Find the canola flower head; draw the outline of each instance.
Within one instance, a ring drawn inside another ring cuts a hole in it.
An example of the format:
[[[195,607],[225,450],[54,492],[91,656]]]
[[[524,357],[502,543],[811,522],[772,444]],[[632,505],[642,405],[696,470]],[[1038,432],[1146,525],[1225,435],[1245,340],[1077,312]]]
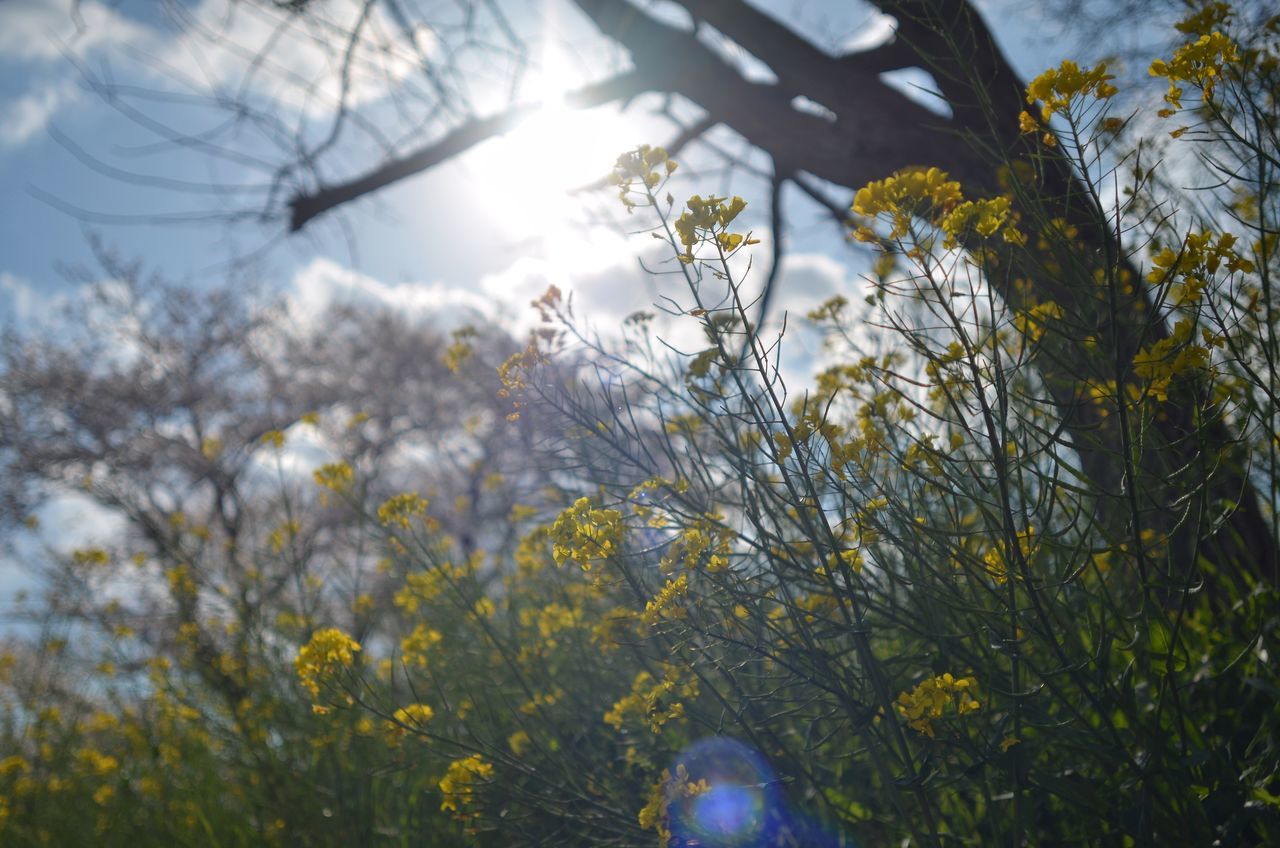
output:
[[[1240,61],[1239,48],[1232,39],[1218,30],[1199,35],[1196,40],[1185,43],[1177,48],[1168,60],[1160,59],[1153,61],[1149,68],[1149,74],[1154,77],[1168,79],[1169,87],[1164,99],[1170,108],[1161,110],[1160,117],[1169,117],[1182,107],[1183,86],[1179,83],[1190,84],[1200,89],[1204,98],[1208,99],[1213,96],[1217,82],[1224,77],[1227,67]]]
[[[460,806],[465,806],[473,802],[477,786],[487,782],[493,777],[494,771],[493,766],[478,755],[472,755],[451,762],[444,777],[439,781],[438,785],[443,797],[440,810],[453,812],[463,818],[468,817],[461,810]]]
[[[415,703],[397,709],[392,715],[391,720],[387,722],[388,742],[397,742],[407,735],[411,730],[420,729],[434,718],[434,710],[428,705],[420,703]]]
[[[591,569],[594,563],[606,560],[619,553],[625,532],[620,511],[615,509],[598,509],[593,507],[589,498],[582,497],[559,515],[551,526],[549,534],[552,544],[552,554],[557,565],[562,566],[570,560],[577,562],[585,571]]]
[[[429,502],[414,492],[405,492],[391,497],[378,507],[377,514],[380,523],[386,526],[395,525],[408,530],[412,518],[424,514]]]
[[[1090,69],[1082,69],[1074,61],[1065,60],[1056,68],[1048,69],[1032,80],[1027,89],[1026,102],[1033,106],[1038,102],[1042,103],[1040,118],[1045,124],[1056,114],[1067,116],[1072,102],[1079,97],[1091,97],[1098,100],[1108,100],[1119,92],[1110,82],[1115,76],[1108,73],[1107,63],[1103,62]],[[1020,117],[1020,128],[1025,132],[1034,131],[1033,120],[1029,114],[1024,112]]]
[[[916,168],[902,170],[885,179],[869,183],[856,193],[852,208],[854,213],[867,218],[888,217],[892,223],[890,238],[900,238],[908,234],[912,220],[917,217],[935,220],[944,216],[963,200],[960,182],[950,179],[947,173],[935,167],[926,169]]]
[[[695,194],[686,201],[685,209],[673,224],[677,237],[685,249],[678,257],[687,264],[694,261],[693,249],[705,242],[713,243],[725,254],[731,253],[743,245],[749,245],[759,243],[747,234],[730,232],[728,228],[747,206],[747,202],[737,195],[731,198],[715,196],[704,197]]]
[[[688,579],[686,574],[680,574],[676,578],[669,580],[655,597],[647,603],[641,618],[645,624],[652,626],[665,618],[672,618],[679,617],[684,612],[680,604],[682,599],[686,597],[688,592]]]
[[[852,210],[863,219],[886,219],[891,225],[889,239],[901,239],[911,232],[912,222],[919,219],[940,230],[944,237],[943,248],[951,250],[976,238],[990,239],[999,233],[1005,241],[1017,244],[1025,239],[1015,226],[1011,199],[1006,196],[975,200],[965,200],[960,184],[939,168],[901,170],[885,180],[871,182],[856,193]],[[881,244],[881,238],[865,223],[854,230],[856,240]]]
[[[362,651],[359,643],[338,628],[323,628],[314,633],[308,643],[300,648],[295,659],[295,668],[301,684],[314,697],[319,697],[321,685],[325,678],[353,665],[355,653]]]
[[[608,181],[618,187],[620,200],[630,213],[637,205],[651,205],[655,203],[653,192],[668,177],[677,170],[678,164],[669,158],[667,151],[659,146],[642,145],[632,150],[625,152],[618,157]]]
[[[982,705],[973,695],[977,687],[976,679],[970,676],[958,678],[948,672],[922,681],[909,692],[902,692],[895,701],[895,708],[906,720],[909,727],[931,738],[935,736],[934,721],[943,717],[949,706],[953,707],[954,714],[962,716],[977,711]]]
[[[354,472],[350,465],[344,461],[340,462],[325,464],[312,473],[317,486],[337,492],[347,491],[351,486],[354,480]]]

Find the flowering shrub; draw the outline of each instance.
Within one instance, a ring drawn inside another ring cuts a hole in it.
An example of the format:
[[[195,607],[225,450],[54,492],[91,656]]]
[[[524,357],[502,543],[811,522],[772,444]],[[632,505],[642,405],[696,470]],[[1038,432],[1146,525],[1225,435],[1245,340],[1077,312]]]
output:
[[[1193,39],[1151,70],[1172,84],[1164,112],[1196,89],[1195,127],[1161,143],[1190,144],[1224,166],[1220,184],[1190,202],[1158,183],[1138,142],[1129,153],[1108,67],[1064,64],[1034,79],[1025,95],[1036,112],[992,117],[1031,133],[1011,161],[992,164],[1004,193],[971,191],[939,168],[906,169],[865,186],[854,196],[855,236],[880,251],[865,299],[837,296],[809,316],[826,341],[821,368],[809,387],[788,386],[749,296],[750,208],[742,198],[695,194],[679,207],[667,191],[676,166],[659,147],[624,153],[612,178],[626,207],[669,247],[670,268],[688,285],[669,312],[699,329],[707,347],[677,357],[585,335],[558,289],[534,302],[544,322],[523,347],[483,351],[480,333],[455,333],[439,350],[441,387],[488,369],[496,400],[463,434],[496,427],[522,454],[499,468],[469,465],[456,491],[415,493],[363,448],[404,423],[392,413],[331,428],[341,457],[319,467],[307,496],[285,485],[255,545],[212,545],[237,524],[172,516],[149,522],[171,612],[176,663],[151,657],[141,699],[91,713],[39,679],[68,649],[50,641],[28,670],[15,657],[0,662],[13,755],[0,760],[0,832],[34,844],[52,826],[41,809],[89,809],[104,840],[125,810],[142,809],[155,822],[180,817],[182,839],[196,842],[207,809],[187,787],[236,786],[234,802],[213,830],[222,842],[296,842],[310,819],[338,807],[344,832],[444,845],[1263,844],[1280,838],[1272,634],[1277,610],[1274,566],[1227,531],[1251,509],[1276,533],[1277,348],[1274,159],[1267,123],[1243,120],[1251,111],[1275,117],[1276,22],[1245,39],[1222,4],[1208,4],[1179,27]],[[213,442],[194,432],[187,455],[215,463],[255,449],[279,459],[300,419]],[[84,548],[66,564],[82,581],[106,580],[128,557]],[[1035,189],[1049,168],[1069,169],[1074,195],[1047,199]],[[1064,298],[1033,298],[1029,275],[1052,280]],[[1235,468],[1266,498],[1218,485]],[[301,763],[308,766],[316,790],[289,794]],[[340,566],[317,568],[335,538]],[[337,513],[343,520],[314,530],[312,516]],[[130,626],[93,606],[109,628]]]

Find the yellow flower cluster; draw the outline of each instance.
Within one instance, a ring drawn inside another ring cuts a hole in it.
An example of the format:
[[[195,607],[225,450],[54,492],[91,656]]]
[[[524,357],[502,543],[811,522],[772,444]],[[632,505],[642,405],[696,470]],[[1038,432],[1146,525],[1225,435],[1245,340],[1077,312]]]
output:
[[[531,343],[527,348],[509,356],[497,370],[502,387],[498,392],[498,397],[505,399],[511,397],[512,394],[521,392],[527,388],[525,378],[532,368],[547,361],[545,356],[540,352],[535,344]],[[523,401],[512,400],[512,413],[507,415],[507,420],[513,422],[519,419]]]
[[[1150,65],[1149,72],[1151,76],[1169,79],[1169,88],[1164,98],[1170,108],[1162,109],[1159,114],[1166,118],[1182,107],[1183,88],[1178,83],[1189,83],[1199,88],[1206,99],[1212,97],[1217,81],[1223,77],[1225,66],[1240,61],[1238,49],[1234,41],[1218,30],[1198,36],[1196,40],[1179,46],[1168,61],[1157,59]]]
[[[638,822],[643,829],[657,831],[659,838],[659,845],[665,848],[671,843],[670,818],[670,808],[672,804],[680,803],[710,791],[711,787],[706,779],[691,781],[685,764],[678,764],[674,777],[669,769],[664,769],[659,780],[653,786],[646,804],[638,813]]]
[[[734,252],[742,243],[755,244],[759,242],[741,234],[729,232],[728,226],[746,207],[746,202],[741,197],[735,196],[731,199],[723,197],[710,196],[704,199],[699,195],[692,195],[686,203],[686,208],[675,222],[674,227],[685,250],[679,257],[683,263],[694,262],[693,249],[704,241],[713,241],[723,253]]]
[[[639,204],[633,197],[633,186],[638,183],[641,187],[638,192],[645,197],[644,205],[653,205],[653,191],[671,174],[677,169],[678,164],[669,158],[665,148],[642,145],[636,149],[622,154],[618,158],[609,178],[609,182],[619,188],[619,198],[630,213]]]
[[[470,340],[477,335],[476,329],[470,325],[457,328],[451,333],[452,340],[441,361],[452,374],[459,374],[461,369],[472,357],[474,352]]]
[[[1010,572],[1009,561],[1004,549],[1006,545],[1002,542],[987,550],[983,558],[983,563],[987,572],[997,583],[1002,585],[1006,583]],[[1036,549],[1034,527],[1029,527],[1024,531],[1017,532],[1018,547],[1023,559],[1028,560],[1032,557]]]
[[[589,498],[582,497],[559,515],[550,529],[553,557],[557,565],[563,566],[571,558],[585,570],[590,570],[594,562],[605,560],[616,554],[623,540],[624,532],[621,513],[614,509],[593,509]]]
[[[652,733],[657,734],[667,722],[683,718],[685,711],[684,702],[674,699],[696,697],[700,691],[696,676],[682,681],[678,673],[667,674],[662,681],[656,681],[649,672],[641,671],[634,679],[630,693],[616,702],[603,718],[604,722],[619,731],[632,719],[640,719],[647,723]]]
[[[391,719],[386,722],[387,738],[388,742],[395,744],[399,742],[412,731],[422,728],[434,717],[434,711],[429,705],[418,703],[397,709],[393,714]]]
[[[281,553],[301,531],[301,526],[299,521],[295,519],[287,519],[276,526],[268,536],[268,543],[270,550],[274,553]]]
[[[1119,92],[1110,82],[1115,77],[1107,72],[1107,64],[1103,62],[1088,70],[1081,69],[1074,61],[1066,60],[1057,68],[1048,69],[1034,79],[1027,88],[1026,102],[1033,107],[1038,102],[1043,103],[1040,113],[1040,120],[1046,123],[1056,114],[1067,115],[1071,103],[1076,97],[1091,96],[1099,100],[1109,99]],[[1028,131],[1027,113],[1023,113],[1027,118],[1020,116],[1020,125],[1024,131]]]
[[[406,576],[405,584],[395,595],[393,601],[396,607],[405,613],[411,615],[417,612],[421,603],[431,601],[440,596],[451,582],[464,578],[471,570],[468,566],[454,565],[446,563],[429,570],[412,573]]]
[[[1159,401],[1167,401],[1169,385],[1175,377],[1190,371],[1206,368],[1210,362],[1209,348],[1204,345],[1192,342],[1194,327],[1191,318],[1184,318],[1178,321],[1170,335],[1138,353],[1133,360],[1134,373],[1140,378],[1149,381],[1149,392]]]
[[[523,730],[519,730],[509,735],[507,740],[509,749],[517,757],[522,757],[532,743],[531,737],[527,731]]]
[[[995,198],[961,202],[941,219],[939,226],[946,235],[945,248],[952,249],[957,247],[961,236],[972,232],[983,238],[991,238],[1010,220],[1011,200],[1006,195]]]
[[[391,497],[378,507],[377,514],[379,520],[384,526],[397,525],[408,530],[412,518],[424,514],[429,502],[415,493],[405,492]]]
[[[658,595],[648,602],[642,616],[642,620],[647,624],[652,626],[665,617],[677,617],[684,612],[679,606],[680,600],[688,595],[688,580],[684,573],[673,579],[668,581],[660,591]]]
[[[477,754],[451,762],[444,777],[440,780],[438,785],[443,797],[440,810],[460,813],[459,805],[469,805],[474,799],[476,786],[492,778],[494,771],[493,766],[485,761]]]
[[[868,217],[890,216],[893,223],[890,238],[900,238],[909,232],[911,220],[917,216],[936,219],[947,214],[963,200],[959,182],[950,180],[947,173],[933,166],[927,169],[909,169],[898,172],[886,179],[869,183],[856,193],[852,209],[856,214]],[[865,240],[875,240],[874,233],[867,239],[865,233],[859,237]]]
[[[104,549],[97,547],[75,549],[71,555],[73,561],[75,565],[82,567],[104,566],[108,564],[110,560],[109,554]]]
[[[732,532],[718,524],[719,516],[707,515],[685,528],[673,542],[659,564],[663,574],[670,574],[679,562],[688,570],[694,570],[705,556],[707,571],[713,573],[721,572],[728,568],[731,549]]]
[[[537,609],[522,609],[519,614],[520,624],[525,627],[535,627],[543,643],[550,641],[554,646],[554,635],[577,626],[581,623],[581,609],[555,602],[551,602]]]
[[[401,654],[401,661],[407,666],[414,666],[425,669],[427,666],[428,652],[443,641],[443,635],[438,631],[428,627],[422,623],[418,623],[410,634],[401,640],[400,646]]]
[[[353,482],[354,478],[353,470],[349,464],[344,461],[324,465],[314,471],[314,479],[317,485],[336,492],[343,492],[349,489]]]
[[[1012,321],[1019,334],[1029,342],[1033,344],[1041,339],[1049,326],[1049,322],[1061,320],[1065,314],[1061,306],[1052,301],[1045,301],[1031,306],[1014,315]]]
[[[956,678],[950,672],[921,681],[911,692],[901,692],[895,703],[898,712],[904,717],[911,728],[931,738],[935,736],[933,721],[942,717],[948,704],[954,704],[956,715],[965,715],[978,710],[981,704],[971,695],[977,684],[973,677]]]
[[[107,776],[117,771],[120,765],[116,757],[104,754],[92,748],[81,748],[76,755],[76,759],[85,770],[95,776],[102,777]]]
[[[1177,279],[1177,284],[1171,295],[1175,305],[1197,302],[1202,291],[1223,267],[1230,273],[1251,273],[1256,269],[1251,261],[1239,255],[1234,248],[1237,238],[1228,232],[1216,236],[1208,231],[1188,234],[1179,250],[1165,247],[1152,258],[1152,269],[1147,276],[1148,283],[1160,284]]]
[[[295,662],[295,668],[302,686],[314,697],[318,697],[321,683],[325,677],[350,667],[354,661],[354,653],[361,651],[361,645],[337,628],[325,628],[315,632],[307,644],[299,649]]]

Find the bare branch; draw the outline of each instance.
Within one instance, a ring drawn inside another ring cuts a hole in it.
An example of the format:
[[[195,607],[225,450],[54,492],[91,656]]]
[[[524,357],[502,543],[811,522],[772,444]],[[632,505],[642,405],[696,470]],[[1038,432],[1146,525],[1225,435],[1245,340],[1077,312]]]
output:
[[[393,160],[358,178],[311,193],[295,196],[290,202],[290,231],[296,232],[314,218],[334,208],[442,163],[488,139],[512,129],[536,110],[537,106],[531,103],[497,115],[468,121],[431,144],[405,157]],[[576,91],[564,97],[566,104],[574,108],[587,108],[634,96],[645,91],[641,76],[634,72],[627,72]]]

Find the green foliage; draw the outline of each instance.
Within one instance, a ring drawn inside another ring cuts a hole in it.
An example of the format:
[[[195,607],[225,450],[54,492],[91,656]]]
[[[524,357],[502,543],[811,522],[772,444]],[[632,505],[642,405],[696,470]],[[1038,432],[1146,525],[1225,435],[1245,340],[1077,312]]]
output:
[[[1259,515],[1275,552],[1278,379],[1274,155],[1278,22],[1240,33],[1218,3],[1183,22],[1190,44],[1151,70],[1175,86],[1157,120],[1192,120],[1171,134],[1221,172],[1213,188],[1184,199],[1163,189],[1143,138],[1128,141],[1105,67],[1060,66],[1030,84],[1026,144],[1001,169],[1007,195],[975,199],[937,168],[892,174],[857,193],[858,237],[883,249],[865,311],[840,297],[810,316],[825,335],[824,368],[803,392],[781,380],[777,340],[756,327],[744,286],[752,235],[730,231],[745,202],[697,195],[682,210],[664,196],[667,154],[646,148],[618,160],[623,203],[649,219],[689,287],[672,316],[698,328],[707,346],[688,355],[656,350],[639,322],[614,344],[586,336],[554,288],[535,304],[545,322],[518,353],[471,331],[432,341],[437,381],[467,401],[447,431],[468,461],[452,487],[391,471],[403,423],[392,398],[352,424],[332,425],[346,397],[312,417],[295,410],[250,435],[225,425],[188,433],[190,450],[232,478],[229,456],[275,462],[276,479],[242,494],[258,534],[233,537],[236,520],[197,522],[193,510],[129,514],[146,532],[139,566],[165,586],[164,624],[140,633],[105,602],[85,602],[71,646],[49,641],[6,655],[4,689],[1,832],[13,844],[100,842],[491,845],[1266,844],[1280,840],[1277,678],[1270,645],[1280,619],[1274,566],[1238,532],[1240,516]],[[303,487],[285,472],[284,451],[302,426],[323,430],[329,455]],[[94,549],[67,558],[68,585],[106,587],[120,557]],[[106,635],[135,662],[131,669],[72,670]],[[1028,274],[1051,276],[1072,305],[1029,298]],[[1045,174],[1068,166],[1077,196],[1045,197]],[[463,391],[491,373],[485,401]]]

